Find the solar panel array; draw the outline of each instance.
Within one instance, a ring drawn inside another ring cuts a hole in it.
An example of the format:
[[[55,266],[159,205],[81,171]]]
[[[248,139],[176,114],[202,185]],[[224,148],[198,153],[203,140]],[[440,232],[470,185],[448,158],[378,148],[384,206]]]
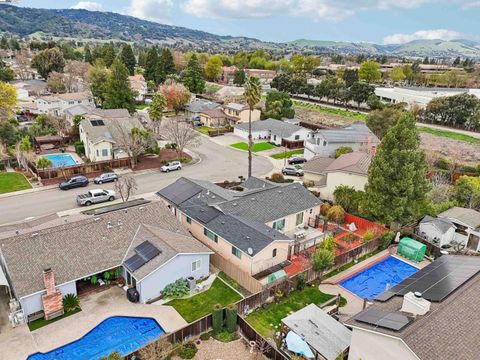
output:
[[[171,202],[176,205],[178,205],[201,192],[203,188],[189,181],[185,180],[181,181],[180,180],[172,184],[161,190],[157,193]]]
[[[137,254],[135,254],[124,262],[124,265],[132,272],[136,271],[138,269],[146,263],[144,259],[140,256]]]
[[[368,324],[396,331],[399,331],[409,324],[412,320],[405,315],[397,312],[393,312],[383,311],[372,308],[369,308],[355,317],[355,320]]]
[[[151,243],[148,241],[144,241],[139,245],[134,248],[136,253],[124,262],[124,264],[132,273],[138,269],[161,253],[161,251]]]
[[[91,125],[95,127],[98,126],[103,126],[105,125],[103,120],[90,120]]]
[[[468,256],[454,256],[446,255],[439,258],[429,265],[412,275],[389,290],[397,295],[404,295],[410,292],[420,292],[425,299],[436,302],[441,302],[458,288],[480,271],[480,257]]]

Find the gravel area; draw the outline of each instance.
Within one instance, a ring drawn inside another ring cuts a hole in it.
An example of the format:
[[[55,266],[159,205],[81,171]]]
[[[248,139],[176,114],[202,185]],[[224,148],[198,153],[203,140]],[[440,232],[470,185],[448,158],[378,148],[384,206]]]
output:
[[[245,347],[245,342],[241,339],[227,343],[225,343],[212,339],[206,341],[202,341],[200,345],[197,345],[198,351],[193,360],[236,360],[240,359],[245,360],[258,360],[262,358],[260,355],[255,353],[251,354],[249,350]],[[179,357],[175,356],[172,360],[179,360]]]

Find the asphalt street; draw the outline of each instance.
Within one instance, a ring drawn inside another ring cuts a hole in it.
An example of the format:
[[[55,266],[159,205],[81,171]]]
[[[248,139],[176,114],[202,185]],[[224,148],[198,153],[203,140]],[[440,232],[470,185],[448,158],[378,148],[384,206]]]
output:
[[[202,136],[200,147],[191,150],[199,155],[201,159],[198,163],[191,165],[186,165],[182,170],[168,173],[162,173],[158,170],[142,173],[135,175],[138,187],[136,194],[152,193],[175,181],[181,176],[211,181],[238,180],[238,176],[247,176],[247,153],[238,151],[218,144]],[[63,191],[56,189],[51,189],[7,197],[0,199],[0,224],[10,223],[32,217],[36,217],[68,210],[77,207],[76,196],[91,188],[98,188],[113,189],[113,184],[96,185],[92,183],[88,187]],[[267,158],[254,155],[253,160],[253,175],[258,176],[265,176],[273,170],[272,162]]]

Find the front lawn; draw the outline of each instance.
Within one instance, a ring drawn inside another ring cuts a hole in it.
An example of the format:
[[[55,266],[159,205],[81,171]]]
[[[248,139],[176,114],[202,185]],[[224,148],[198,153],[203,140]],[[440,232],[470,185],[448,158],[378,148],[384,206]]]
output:
[[[304,149],[296,149],[298,150],[293,150],[285,152],[283,152],[271,155],[272,158],[276,159],[280,159],[289,158],[294,155],[303,155],[304,153]]]
[[[0,174],[0,194],[5,193],[18,191],[22,190],[31,189],[32,187],[28,181],[23,174],[19,173],[11,172],[4,172]]]
[[[35,320],[29,323],[28,322],[29,331],[33,331],[45,326],[74,314],[80,312],[81,310],[79,307],[78,309],[65,313],[62,315],[51,320],[46,320],[43,318]]]
[[[215,279],[210,289],[194,296],[184,299],[175,299],[165,304],[175,308],[178,313],[189,323],[190,323],[211,313],[214,305],[219,304],[226,306],[240,300],[241,296],[227,285],[221,279]]]
[[[276,146],[266,142],[261,142],[257,143],[254,143],[252,149],[253,152],[259,152],[276,148]],[[231,144],[230,146],[234,148],[247,151],[248,149],[248,144],[245,142],[241,142],[239,143]]]
[[[304,290],[296,290],[292,292],[287,296],[282,298],[278,303],[269,304],[265,309],[261,309],[254,311],[246,317],[247,322],[259,332],[262,336],[271,337],[275,330],[274,326],[280,325],[282,319],[289,315],[290,312],[295,312],[312,303],[319,305],[333,298],[334,295],[323,293],[316,287],[307,286]],[[342,298],[340,304],[342,306],[346,305],[346,300]]]

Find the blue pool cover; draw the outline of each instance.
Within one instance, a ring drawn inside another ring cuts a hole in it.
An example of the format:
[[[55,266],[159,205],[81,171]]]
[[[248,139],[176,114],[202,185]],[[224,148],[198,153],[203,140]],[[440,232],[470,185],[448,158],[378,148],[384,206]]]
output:
[[[52,161],[51,162],[51,168],[55,168],[73,166],[77,164],[71,155],[67,153],[60,153],[58,154],[50,154],[42,156]]]
[[[81,338],[73,342],[46,353],[36,353],[28,357],[27,360],[93,360],[105,357],[114,352],[119,352],[122,356],[126,356],[160,337],[164,332],[163,330],[154,319],[148,318],[130,317],[117,316],[106,319]]]
[[[347,279],[340,283],[341,286],[363,299],[364,298],[371,300],[381,293],[397,284],[418,271],[416,267],[410,265],[392,256],[390,256],[385,259],[362,271],[354,276]]]

